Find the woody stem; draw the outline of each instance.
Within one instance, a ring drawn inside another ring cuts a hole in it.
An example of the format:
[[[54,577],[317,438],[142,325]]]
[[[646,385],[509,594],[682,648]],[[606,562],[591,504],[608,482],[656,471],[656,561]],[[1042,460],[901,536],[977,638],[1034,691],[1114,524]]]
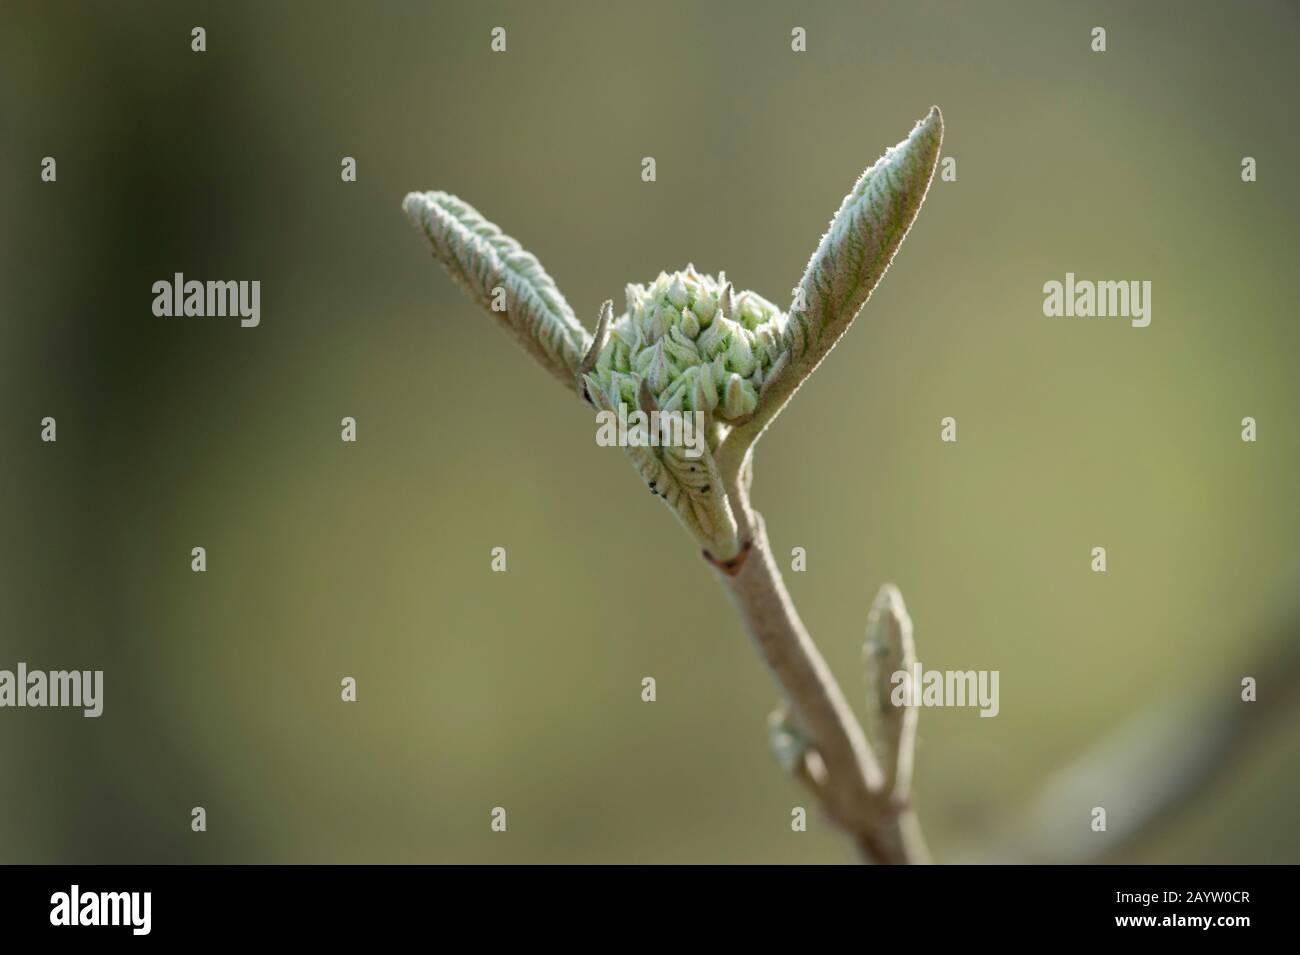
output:
[[[919,828],[911,807],[893,807],[884,791],[884,777],[864,733],[827,664],[802,623],[775,564],[762,517],[749,506],[747,481],[740,477],[745,468],[733,468],[728,472],[728,493],[736,511],[737,522],[750,545],[743,561],[731,571],[715,568],[719,580],[727,590],[753,642],[782,691],[794,722],[825,763],[826,777],[813,789],[830,819],[849,834],[868,861],[883,863],[927,862]]]

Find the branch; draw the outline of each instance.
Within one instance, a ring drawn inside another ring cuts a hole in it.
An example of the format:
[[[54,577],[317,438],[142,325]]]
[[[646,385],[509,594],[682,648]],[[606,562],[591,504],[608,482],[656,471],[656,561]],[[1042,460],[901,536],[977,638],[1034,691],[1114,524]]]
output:
[[[788,759],[788,766],[817,797],[830,820],[851,836],[867,861],[886,863],[927,862],[912,809],[892,801],[881,769],[837,682],[799,617],[776,567],[761,515],[749,508],[745,493],[746,526],[752,529],[751,545],[734,570],[714,565],[761,657],[782,690],[790,722],[809,752]],[[781,725],[773,728],[788,733]]]

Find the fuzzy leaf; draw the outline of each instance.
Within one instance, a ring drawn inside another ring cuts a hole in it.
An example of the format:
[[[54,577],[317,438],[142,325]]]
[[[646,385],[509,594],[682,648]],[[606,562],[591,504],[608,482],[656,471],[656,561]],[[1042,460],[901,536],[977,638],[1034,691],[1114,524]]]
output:
[[[907,139],[890,149],[865,171],[843,201],[811,258],[799,286],[804,308],[791,310],[782,340],[783,367],[765,383],[754,417],[736,429],[737,444],[751,444],[843,335],[885,273],[920,209],[938,161],[944,123],[937,106],[913,128]]]
[[[434,192],[408,194],[403,203],[404,211],[427,239],[432,252],[466,293],[502,325],[537,362],[571,389],[575,387],[575,374],[592,339],[537,259],[466,203],[451,194]],[[504,311],[492,310],[495,288],[503,289]]]
[[[863,653],[868,689],[868,728],[886,774],[887,790],[904,799],[910,786],[916,725],[919,709],[915,706],[898,706],[893,703],[894,674],[904,672],[910,684],[916,659],[912,622],[898,588],[888,583],[880,589],[869,615]],[[910,693],[919,694],[922,687],[913,685]]]

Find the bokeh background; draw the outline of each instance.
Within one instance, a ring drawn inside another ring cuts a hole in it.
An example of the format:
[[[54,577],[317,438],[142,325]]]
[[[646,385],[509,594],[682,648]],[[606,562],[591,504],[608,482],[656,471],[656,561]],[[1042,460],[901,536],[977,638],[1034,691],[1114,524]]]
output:
[[[537,254],[589,326],[602,300],[689,260],[783,303],[834,209],[861,170],[939,103],[959,179],[935,184],[913,232],[859,322],[759,446],[754,493],[779,554],[806,547],[809,567],[787,583],[844,688],[861,708],[860,644],[875,588],[891,579],[903,588],[926,667],[1001,671],[1001,713],[922,712],[916,796],[937,859],[965,859],[1010,832],[1044,783],[1148,706],[1172,698],[1200,713],[1235,698],[1243,674],[1273,698],[1290,690],[1248,662],[1291,618],[1297,583],[1297,357],[1295,117],[1300,18],[1294,3],[656,3],[6,3],[0,14],[0,492],[0,667],[104,669],[105,716],[91,721],[74,710],[0,710],[0,860],[8,862],[841,862],[852,856],[814,812],[808,833],[790,832],[790,807],[810,803],[769,754],[764,722],[776,692],[693,544],[615,450],[596,447],[591,415],[526,359],[438,270],[398,206],[407,190],[441,188],[466,198]],[[1300,710],[1261,727],[1195,805],[1112,855],[1122,861],[1300,862]],[[1083,278],[1152,280],[1153,324],[1043,318],[1041,285],[1069,270]],[[262,323],[153,317],[151,283],[179,271],[198,279],[261,279]],[[1089,572],[1091,547],[1108,547],[1109,572]],[[959,443],[939,443],[944,415],[958,418]],[[38,441],[43,416],[58,418],[58,444]],[[509,809],[507,834],[488,830],[492,806]],[[340,157],[357,157],[359,182],[340,182]],[[339,441],[341,416],[357,417],[358,443]],[[493,546],[508,548],[508,573],[488,571]],[[358,703],[339,702],[342,677],[358,679]],[[1244,415],[1259,420],[1259,442],[1239,440]],[[208,573],[189,570],[194,545],[208,548]],[[507,53],[489,51],[492,27],[507,27]],[[208,52],[190,52],[191,27],[206,27]],[[1244,155],[1258,159],[1259,182],[1240,181]],[[45,155],[58,159],[57,184],[39,181]],[[640,702],[642,677],[657,678],[658,702]],[[209,831],[190,832],[190,807],[202,805]],[[1108,29],[1108,52],[1089,51],[1095,25]],[[793,26],[807,29],[808,52],[790,52]],[[657,158],[658,182],[639,179],[645,155]],[[1094,795],[1076,791],[1082,828]]]

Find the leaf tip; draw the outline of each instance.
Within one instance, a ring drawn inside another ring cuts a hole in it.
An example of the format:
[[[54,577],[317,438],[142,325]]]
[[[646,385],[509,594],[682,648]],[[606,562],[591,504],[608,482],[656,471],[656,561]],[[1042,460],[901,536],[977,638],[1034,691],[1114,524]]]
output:
[[[402,201],[401,206],[408,218],[417,223],[420,221],[421,213],[429,204],[428,194],[414,191],[407,194]]]

